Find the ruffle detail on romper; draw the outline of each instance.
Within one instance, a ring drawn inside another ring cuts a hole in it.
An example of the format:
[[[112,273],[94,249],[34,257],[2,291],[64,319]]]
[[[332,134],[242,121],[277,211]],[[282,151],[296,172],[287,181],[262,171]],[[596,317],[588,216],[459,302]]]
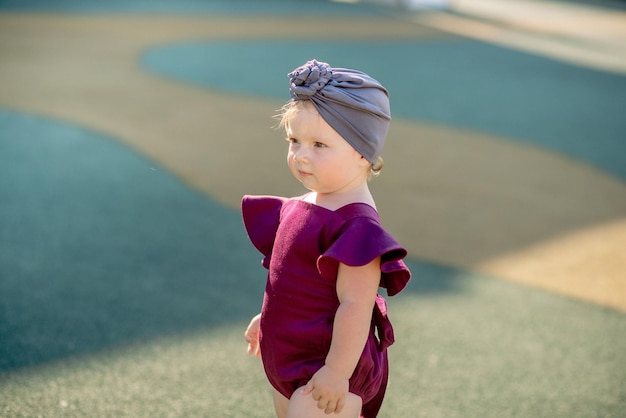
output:
[[[387,232],[373,218],[359,217],[350,220],[337,239],[318,259],[317,263],[319,271],[322,277],[332,280],[337,276],[339,262],[351,266],[360,266],[365,265],[379,256],[381,257],[381,277],[380,286],[386,289],[389,296],[395,295],[404,289],[411,277],[409,270],[402,259],[407,256],[407,251]]]
[[[265,268],[269,268],[269,264],[277,230],[279,225],[281,208],[286,200],[285,198],[270,196],[253,196],[245,195],[242,200],[242,215],[245,228],[249,238],[252,243],[264,256],[262,263]]]

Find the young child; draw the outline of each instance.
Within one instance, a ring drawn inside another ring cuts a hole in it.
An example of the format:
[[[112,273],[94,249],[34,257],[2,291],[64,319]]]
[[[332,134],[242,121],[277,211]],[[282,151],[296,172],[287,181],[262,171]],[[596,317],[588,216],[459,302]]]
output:
[[[284,106],[281,121],[289,141],[288,165],[292,173],[310,192],[298,197],[245,196],[242,201],[243,220],[251,242],[264,256],[262,263],[269,271],[261,313],[252,319],[245,333],[249,353],[261,356],[266,374],[274,389],[274,404],[278,418],[323,417],[333,413],[340,417],[375,417],[381,406],[388,379],[387,347],[394,342],[393,330],[387,317],[385,300],[376,293],[381,285],[391,297],[402,290],[410,278],[410,273],[402,260],[407,252],[381,225],[374,200],[368,188],[368,179],[382,168],[381,152],[390,121],[388,93],[380,83],[362,72],[341,68],[331,68],[328,64],[312,60],[290,73],[291,100]]]

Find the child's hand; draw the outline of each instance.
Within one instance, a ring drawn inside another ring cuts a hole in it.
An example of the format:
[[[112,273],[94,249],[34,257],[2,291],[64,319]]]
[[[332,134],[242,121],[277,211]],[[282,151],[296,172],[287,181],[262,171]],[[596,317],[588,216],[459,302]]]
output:
[[[337,413],[341,412],[345,404],[346,395],[348,394],[349,386],[348,379],[344,378],[327,366],[324,366],[316,372],[306,386],[302,389],[301,394],[306,395],[311,394],[313,398],[317,403],[318,408],[324,410],[325,414]]]
[[[258,314],[251,320],[244,334],[245,339],[248,343],[248,347],[247,350],[248,354],[253,355],[260,357],[261,353],[259,342],[259,338],[260,320],[261,314]]]

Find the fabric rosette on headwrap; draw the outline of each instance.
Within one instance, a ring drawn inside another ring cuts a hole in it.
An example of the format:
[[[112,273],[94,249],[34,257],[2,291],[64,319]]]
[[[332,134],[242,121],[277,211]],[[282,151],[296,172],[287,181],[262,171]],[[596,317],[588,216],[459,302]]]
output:
[[[391,119],[388,92],[380,83],[365,73],[355,70],[343,68],[332,68],[329,64],[315,60],[311,60],[288,74],[290,81],[290,91],[292,100],[310,100],[325,121],[361,154],[370,162],[375,162],[382,150]]]

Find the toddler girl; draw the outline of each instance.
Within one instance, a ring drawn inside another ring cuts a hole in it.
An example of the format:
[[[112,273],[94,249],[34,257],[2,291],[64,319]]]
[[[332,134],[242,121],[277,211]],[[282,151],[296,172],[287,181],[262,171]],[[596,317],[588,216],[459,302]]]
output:
[[[261,356],[266,374],[274,389],[274,404],[278,418],[322,417],[332,413],[340,417],[376,417],[382,403],[388,379],[387,347],[394,342],[393,330],[387,316],[385,300],[376,292],[383,286],[390,297],[402,290],[410,278],[410,273],[402,260],[407,252],[381,225],[374,201],[368,187],[368,179],[382,168],[381,152],[390,121],[388,93],[380,83],[360,71],[331,67],[327,64],[313,60],[289,73],[291,100],[284,106],[281,121],[289,141],[288,165],[292,173],[310,192],[299,197],[245,196],[242,201],[242,211],[245,228],[252,243],[264,256],[262,263],[269,270],[261,314],[254,316],[245,333],[249,353]]]

